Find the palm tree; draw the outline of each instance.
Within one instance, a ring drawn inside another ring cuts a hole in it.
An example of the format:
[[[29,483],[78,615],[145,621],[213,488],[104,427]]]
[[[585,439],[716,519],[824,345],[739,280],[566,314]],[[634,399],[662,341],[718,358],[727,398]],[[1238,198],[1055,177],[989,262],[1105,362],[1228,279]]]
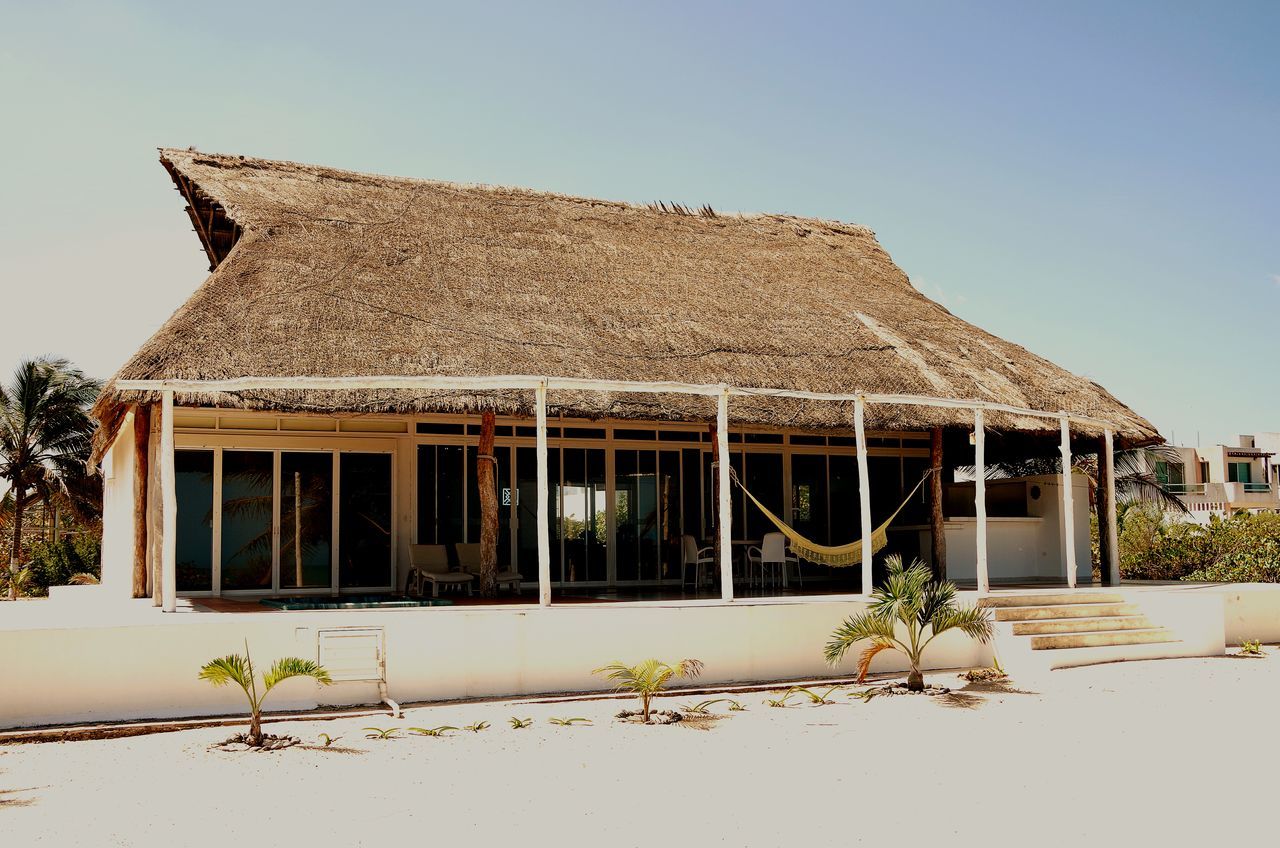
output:
[[[603,674],[608,680],[615,681],[617,690],[633,692],[641,698],[642,719],[646,724],[649,720],[651,711],[651,699],[663,690],[666,684],[674,677],[696,677],[702,672],[704,665],[699,659],[684,659],[673,665],[654,659],[648,659],[634,666],[628,666],[618,661],[594,670],[592,674]]]
[[[94,426],[87,412],[100,389],[100,383],[87,377],[64,359],[44,357],[20,362],[8,387],[0,385],[0,479],[8,483],[12,492],[14,506],[9,567],[9,599],[16,599],[17,576],[21,569],[22,527],[24,509],[37,499],[49,505],[59,501],[74,503],[76,491],[81,490]]]
[[[264,740],[261,724],[262,705],[267,695],[277,685],[285,680],[297,677],[311,677],[323,685],[330,685],[332,680],[327,670],[313,661],[292,657],[283,658],[276,661],[262,678],[263,691],[259,694],[253,666],[246,641],[244,655],[232,654],[212,661],[203,666],[199,674],[199,679],[206,680],[215,686],[224,686],[233,682],[241,688],[249,702],[251,719],[250,728],[244,742],[251,747],[262,747]]]
[[[992,637],[992,625],[987,611],[976,607],[960,607],[955,603],[956,585],[948,581],[935,582],[929,567],[916,558],[906,569],[899,554],[891,554],[885,561],[888,574],[884,585],[874,588],[868,611],[848,618],[834,633],[825,650],[826,661],[832,665],[837,664],[855,643],[869,642],[860,655],[858,666],[860,684],[864,680],[872,659],[883,650],[898,650],[906,656],[910,665],[907,687],[913,691],[924,691],[924,682],[920,667],[924,651],[937,636],[952,629],[957,629],[985,644]],[[906,633],[899,637],[899,623]]]

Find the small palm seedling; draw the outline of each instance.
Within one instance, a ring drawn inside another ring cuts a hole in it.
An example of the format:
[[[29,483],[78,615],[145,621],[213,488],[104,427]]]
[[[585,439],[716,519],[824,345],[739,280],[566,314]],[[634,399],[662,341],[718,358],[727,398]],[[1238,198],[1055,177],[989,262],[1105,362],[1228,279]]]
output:
[[[480,721],[464,726],[463,729],[470,732],[477,733],[486,729],[490,726],[490,723],[486,721]]]
[[[388,728],[370,727],[366,727],[362,729],[366,732],[366,738],[385,741],[397,738],[397,734],[400,728],[396,727]]]
[[[766,699],[764,703],[771,707],[778,708],[784,708],[788,706],[790,699],[798,695],[800,691],[794,687],[787,690],[778,698],[774,699],[770,698]]]
[[[508,720],[510,725],[513,729],[524,729],[530,727],[533,723],[532,718],[526,718],[522,719],[514,716]]]
[[[567,718],[553,717],[549,719],[549,723],[556,726],[572,726],[576,724],[584,724],[589,725],[592,723],[590,719],[579,717]]]
[[[841,688],[840,686],[832,686],[824,692],[820,694],[810,689],[802,687],[796,687],[793,691],[797,694],[802,695],[808,698],[810,703],[817,705],[825,705],[834,703],[830,698],[832,693]]]
[[[730,700],[728,709],[731,711],[746,711],[747,708],[740,702],[735,700]]]
[[[197,677],[219,687],[234,683],[241,688],[249,702],[250,714],[250,728],[244,739],[245,744],[251,747],[262,747],[264,742],[261,724],[262,705],[266,697],[274,687],[286,680],[297,677],[310,677],[324,685],[332,684],[330,674],[321,666],[315,662],[294,657],[288,657],[277,660],[262,677],[262,690],[259,695],[257,680],[246,640],[244,655],[233,654],[213,660],[203,666]]]
[[[330,737],[328,734],[322,733],[318,735],[323,747],[328,748],[335,742],[339,741],[343,737]]]
[[[435,728],[409,727],[408,731],[416,735],[431,737],[443,737],[447,731],[456,730],[459,728],[452,726],[440,726]]]
[[[718,703],[724,702],[730,699],[719,698],[717,699],[706,700],[693,704],[680,706],[681,711],[689,714],[698,715],[706,715],[710,713],[710,707]]]
[[[1246,640],[1241,643],[1240,653],[1245,656],[1262,657],[1264,654],[1260,640]]]
[[[954,628],[983,643],[990,640],[993,630],[988,611],[975,607],[960,607],[956,602],[956,585],[948,581],[934,582],[929,567],[917,559],[904,568],[901,556],[894,554],[886,558],[888,576],[885,585],[874,589],[869,607],[866,612],[848,618],[833,634],[826,647],[825,658],[830,665],[836,665],[854,644],[869,643],[863,649],[858,662],[858,683],[863,682],[874,657],[883,650],[898,650],[906,656],[910,667],[907,683],[908,690],[919,692],[925,690],[921,667],[923,652],[936,637]],[[898,633],[899,624],[905,632],[901,638]]]
[[[869,701],[878,694],[880,694],[878,690],[874,688],[869,688],[861,691],[848,693],[850,698],[857,698],[861,700],[865,703]]]
[[[594,670],[592,674],[602,674],[607,679],[615,682],[615,688],[620,691],[628,691],[637,695],[641,701],[642,722],[648,723],[651,713],[651,699],[661,692],[673,677],[696,677],[702,672],[704,665],[699,659],[684,659],[673,665],[654,659],[649,659],[630,667],[618,661]]]

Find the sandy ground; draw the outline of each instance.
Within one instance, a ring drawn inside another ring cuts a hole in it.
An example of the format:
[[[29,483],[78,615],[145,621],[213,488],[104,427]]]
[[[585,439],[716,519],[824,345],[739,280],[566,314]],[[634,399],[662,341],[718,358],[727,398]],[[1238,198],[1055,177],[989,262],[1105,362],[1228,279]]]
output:
[[[1164,660],[1058,671],[1034,683],[1012,680],[1009,692],[969,689],[952,698],[884,697],[865,703],[837,693],[835,705],[769,708],[763,692],[735,696],[748,707],[701,728],[630,725],[612,719],[625,702],[604,700],[549,704],[509,702],[412,709],[403,720],[342,719],[322,722],[281,722],[267,728],[315,742],[321,732],[342,737],[332,748],[298,747],[271,753],[233,753],[209,748],[229,735],[225,727],[113,740],[0,747],[0,845],[369,845],[424,844],[641,845],[775,845],[883,842],[912,845],[939,838],[964,844],[1067,845],[1088,837],[1100,844],[1172,845],[1259,844],[1273,840],[1280,750],[1280,652],[1270,647],[1267,659]],[[492,724],[482,732],[376,741],[365,739],[361,727],[464,725],[482,719]],[[551,716],[592,718],[592,726],[556,727],[547,723]],[[506,722],[513,715],[535,719],[532,728],[514,731]],[[957,687],[965,685],[950,675],[930,675],[930,681]],[[697,700],[677,695],[660,704],[669,707]]]

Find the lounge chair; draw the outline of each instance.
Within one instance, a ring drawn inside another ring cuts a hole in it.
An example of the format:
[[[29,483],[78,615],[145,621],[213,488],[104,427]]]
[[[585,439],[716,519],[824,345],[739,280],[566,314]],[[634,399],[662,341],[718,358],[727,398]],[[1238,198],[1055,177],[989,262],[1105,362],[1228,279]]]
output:
[[[411,569],[405,585],[405,593],[421,596],[424,592],[424,583],[431,583],[432,597],[438,597],[440,586],[465,587],[468,594],[472,594],[473,576],[462,571],[451,571],[449,565],[446,545],[410,545]]]
[[[463,571],[475,576],[479,581],[481,570],[481,545],[477,543],[455,543],[455,548],[460,566]],[[496,578],[496,583],[499,588],[505,585],[510,585],[516,595],[521,593],[522,574],[516,570],[508,569],[498,571]]]

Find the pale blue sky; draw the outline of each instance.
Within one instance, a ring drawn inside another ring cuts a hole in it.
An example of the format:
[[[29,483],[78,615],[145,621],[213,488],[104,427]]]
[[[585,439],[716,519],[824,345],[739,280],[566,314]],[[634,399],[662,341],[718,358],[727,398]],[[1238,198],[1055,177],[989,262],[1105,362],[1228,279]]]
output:
[[[71,357],[95,375],[109,376],[204,278],[207,265],[154,149],[169,144],[412,176],[509,184],[631,201],[670,199],[727,210],[791,212],[869,224],[919,288],[970,321],[1102,383],[1180,441],[1208,443],[1259,430],[1280,430],[1280,3],[691,3],[433,4],[309,3],[287,12],[273,4],[30,3],[0,0],[0,302],[31,316],[0,321],[0,372],[21,357],[51,350]]]

